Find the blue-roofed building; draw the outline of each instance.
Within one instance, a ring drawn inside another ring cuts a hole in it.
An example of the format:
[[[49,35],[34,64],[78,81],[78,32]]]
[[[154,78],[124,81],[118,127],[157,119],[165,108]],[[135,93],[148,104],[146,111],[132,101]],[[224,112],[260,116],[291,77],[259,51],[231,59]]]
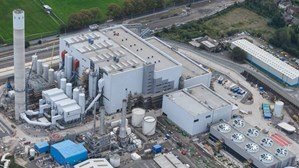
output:
[[[41,154],[44,153],[48,152],[49,150],[49,146],[48,142],[44,141],[39,142],[35,143],[34,147],[37,152]]]
[[[55,144],[51,146],[50,153],[54,160],[60,164],[63,165],[68,165],[72,166],[87,159],[87,151],[85,147],[81,144],[77,144],[69,140],[66,140],[59,143]]]

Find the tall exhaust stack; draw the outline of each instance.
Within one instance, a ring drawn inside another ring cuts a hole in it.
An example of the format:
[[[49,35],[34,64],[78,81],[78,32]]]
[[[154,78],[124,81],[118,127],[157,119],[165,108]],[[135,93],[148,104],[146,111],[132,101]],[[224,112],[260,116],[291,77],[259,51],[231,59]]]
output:
[[[20,113],[25,112],[25,44],[24,25],[25,16],[24,11],[20,9],[17,9],[13,11],[13,32],[14,52],[14,81],[15,101],[15,117],[16,121],[19,121],[19,117]]]
[[[125,138],[126,136],[126,114],[127,102],[124,98],[123,102],[122,109],[120,128],[119,135],[120,138]]]

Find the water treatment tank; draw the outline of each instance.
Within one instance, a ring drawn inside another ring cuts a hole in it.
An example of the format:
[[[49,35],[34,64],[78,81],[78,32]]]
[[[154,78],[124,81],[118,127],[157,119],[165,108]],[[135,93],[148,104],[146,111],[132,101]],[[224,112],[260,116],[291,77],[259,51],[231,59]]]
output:
[[[142,122],[145,115],[145,110],[141,108],[134,108],[132,111],[132,121],[131,121],[133,126],[136,127],[140,127],[142,126]]]
[[[281,101],[277,101],[275,102],[274,111],[274,116],[279,117],[281,117],[283,113],[283,109],[284,103]]]
[[[120,156],[117,154],[113,154],[115,155],[111,155],[109,161],[110,159],[110,164],[114,167],[119,167],[120,165]]]
[[[149,136],[153,135],[155,134],[156,122],[156,118],[152,116],[145,116],[143,119],[142,130],[143,134]]]
[[[74,88],[73,91],[73,98],[78,104],[79,100],[79,96],[80,92],[78,88]]]
[[[66,90],[66,78],[61,78],[60,83],[60,90],[61,88],[64,92],[65,94]]]
[[[29,155],[30,157],[34,157],[36,152],[35,151],[32,147],[29,151]]]

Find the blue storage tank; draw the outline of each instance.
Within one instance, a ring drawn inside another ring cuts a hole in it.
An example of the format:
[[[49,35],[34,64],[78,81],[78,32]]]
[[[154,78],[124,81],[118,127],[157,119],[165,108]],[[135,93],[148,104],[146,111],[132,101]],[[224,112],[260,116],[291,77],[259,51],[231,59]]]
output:
[[[41,154],[44,153],[48,152],[49,150],[49,146],[48,142],[44,141],[39,142],[35,143],[34,147],[37,152]]]
[[[65,166],[65,165],[69,164],[68,165],[72,166],[87,159],[87,151],[83,145],[81,144],[77,144],[69,140],[66,140],[59,143],[55,144],[51,146],[50,153],[54,160],[60,164]]]
[[[157,144],[153,146],[152,149],[153,153],[155,153],[156,154],[161,152],[162,150],[162,146],[158,144]]]

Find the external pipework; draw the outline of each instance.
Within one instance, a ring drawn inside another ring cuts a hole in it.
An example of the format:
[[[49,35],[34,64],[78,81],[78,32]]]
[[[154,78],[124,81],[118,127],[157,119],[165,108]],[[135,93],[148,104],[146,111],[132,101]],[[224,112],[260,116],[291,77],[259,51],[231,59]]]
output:
[[[20,9],[17,9],[13,11],[13,32],[14,62],[14,80],[15,102],[15,121],[19,121],[20,114],[25,112],[25,102],[25,51],[25,35],[24,31],[25,25],[25,15],[24,11]]]

